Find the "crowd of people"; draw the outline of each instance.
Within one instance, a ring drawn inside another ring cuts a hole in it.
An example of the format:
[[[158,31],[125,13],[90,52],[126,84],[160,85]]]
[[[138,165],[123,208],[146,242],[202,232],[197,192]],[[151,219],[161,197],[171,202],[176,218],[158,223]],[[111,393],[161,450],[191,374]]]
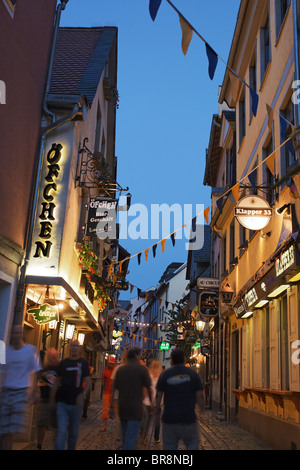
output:
[[[118,449],[135,450],[140,437],[146,446],[153,442],[158,443],[162,437],[163,450],[177,450],[180,439],[185,445],[187,450],[196,450],[199,445],[199,436],[195,408],[197,404],[202,410],[204,404],[203,385],[199,376],[193,369],[185,366],[185,357],[182,350],[174,349],[171,354],[171,366],[164,370],[159,360],[153,360],[148,366],[142,361],[139,348],[132,347],[123,355],[121,364],[116,364],[115,359],[110,357],[101,375],[102,387],[102,423],[101,432],[106,432],[108,419],[116,419]],[[47,352],[45,363],[42,368],[36,348],[22,342],[22,328],[16,325],[12,331],[11,345],[7,347],[5,368],[1,383],[0,406],[0,425],[1,449],[12,449],[14,434],[26,431],[27,415],[30,404],[39,402],[37,424],[37,448],[42,449],[46,431],[51,427],[56,428],[55,450],[76,449],[80,420],[87,418],[87,409],[90,391],[90,377],[93,370],[85,359],[81,357],[81,349],[77,339],[71,342],[68,357],[60,361],[57,350],[51,347]]]

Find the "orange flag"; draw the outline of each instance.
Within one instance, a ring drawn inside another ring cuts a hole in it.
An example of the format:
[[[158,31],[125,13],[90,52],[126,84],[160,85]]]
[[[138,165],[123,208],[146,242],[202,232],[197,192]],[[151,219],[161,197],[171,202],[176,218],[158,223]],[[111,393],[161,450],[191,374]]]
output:
[[[145,251],[145,258],[147,262],[148,259],[148,255],[149,249],[148,247]]]
[[[211,208],[207,207],[204,211],[204,216],[207,223],[208,225],[209,221],[209,209]]]
[[[239,199],[239,183],[237,183],[231,190],[234,197],[236,201],[237,203]]]
[[[182,41],[181,46],[182,44],[182,50],[184,54],[185,56],[186,54],[193,35],[193,30],[191,27],[184,18],[180,15],[179,14],[179,19],[182,31]]]
[[[271,173],[274,174],[275,172],[275,153],[271,154],[266,160],[266,163]]]
[[[162,247],[162,251],[163,253],[165,249],[165,245],[166,239],[163,239],[161,242]]]
[[[130,293],[132,293],[134,286],[130,284]]]
[[[122,270],[122,267],[123,261],[120,261],[119,264],[119,272],[123,271]]]

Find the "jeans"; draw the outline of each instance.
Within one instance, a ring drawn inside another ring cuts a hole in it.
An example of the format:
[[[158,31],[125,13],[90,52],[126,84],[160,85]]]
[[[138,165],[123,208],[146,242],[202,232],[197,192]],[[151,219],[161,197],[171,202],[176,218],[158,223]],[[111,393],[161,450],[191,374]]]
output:
[[[121,420],[122,437],[123,443],[123,450],[135,450],[136,444],[138,439],[139,431],[141,423],[141,420]]]
[[[200,442],[200,438],[196,421],[195,423],[186,424],[170,423],[163,423],[162,427],[162,431],[163,443],[164,450],[176,450],[180,439],[183,441],[185,445],[187,450],[197,450]]]
[[[82,411],[81,407],[74,405],[69,405],[63,402],[57,402],[57,432],[55,444],[55,450],[64,450],[67,440],[68,442],[68,450],[75,450],[78,434],[80,419]]]

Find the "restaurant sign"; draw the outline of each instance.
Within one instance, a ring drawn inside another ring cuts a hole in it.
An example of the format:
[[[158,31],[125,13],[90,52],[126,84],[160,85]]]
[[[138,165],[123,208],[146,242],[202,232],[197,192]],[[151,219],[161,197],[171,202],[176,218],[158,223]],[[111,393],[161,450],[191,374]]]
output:
[[[267,201],[264,198],[254,195],[243,197],[238,203],[234,209],[234,215],[237,219],[241,225],[248,229],[253,230],[260,230],[267,226],[271,219],[273,215],[273,210]]]
[[[50,305],[47,303],[44,304],[27,310],[27,314],[32,314],[37,324],[40,325],[46,324],[51,322],[52,321],[59,321],[58,308],[56,305]]]
[[[91,237],[96,236],[104,241],[107,237],[108,238],[113,240],[116,239],[116,214],[118,201],[114,199],[110,198],[102,197],[95,197],[90,199],[89,205],[87,226],[86,227],[86,234]]]
[[[280,276],[282,274],[289,268],[294,265],[295,261],[294,247],[292,244],[289,248],[282,252],[278,258],[276,258],[275,263],[276,277]]]

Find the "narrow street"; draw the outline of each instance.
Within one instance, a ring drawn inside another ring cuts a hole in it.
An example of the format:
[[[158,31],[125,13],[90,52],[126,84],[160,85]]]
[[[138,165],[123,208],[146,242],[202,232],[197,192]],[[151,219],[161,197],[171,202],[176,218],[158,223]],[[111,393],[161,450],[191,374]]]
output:
[[[215,450],[273,450],[269,445],[254,436],[236,425],[228,423],[219,419],[216,414],[206,409],[203,413],[199,413],[199,419],[201,438],[201,444],[199,450]],[[118,450],[118,444],[116,441],[116,424],[115,420],[109,420],[106,432],[100,432],[101,424],[101,401],[97,401],[91,405],[88,411],[88,419],[80,423],[80,433],[77,445],[77,450],[84,451],[111,450]],[[154,452],[163,450],[162,444],[149,443],[150,438],[146,445],[139,440],[137,450],[148,450]],[[52,450],[54,446],[54,441],[55,433],[49,431],[46,437],[43,450]],[[36,449],[36,443],[34,442],[26,446],[23,450],[32,450]],[[14,448],[20,448],[17,443]]]

